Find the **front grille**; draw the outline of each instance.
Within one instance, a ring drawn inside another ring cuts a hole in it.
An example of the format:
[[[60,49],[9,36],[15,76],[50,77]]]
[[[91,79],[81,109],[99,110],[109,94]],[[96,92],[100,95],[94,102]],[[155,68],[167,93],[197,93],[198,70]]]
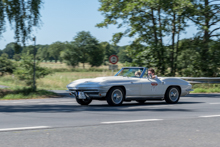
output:
[[[69,89],[69,91],[92,91],[97,92],[95,91],[99,92],[98,91],[97,89],[85,89],[81,88],[77,89],[75,88],[73,89]]]

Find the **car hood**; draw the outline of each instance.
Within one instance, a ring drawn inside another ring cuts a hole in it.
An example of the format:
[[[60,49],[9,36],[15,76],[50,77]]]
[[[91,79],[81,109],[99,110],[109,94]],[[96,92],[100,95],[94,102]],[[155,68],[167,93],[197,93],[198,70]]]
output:
[[[67,85],[68,90],[69,89],[71,88],[86,87],[99,87],[111,85],[115,84],[117,85],[121,83],[124,83],[133,81],[137,81],[140,79],[138,78],[127,77],[117,76],[110,76],[106,77],[100,77],[88,79],[82,79],[76,80]]]

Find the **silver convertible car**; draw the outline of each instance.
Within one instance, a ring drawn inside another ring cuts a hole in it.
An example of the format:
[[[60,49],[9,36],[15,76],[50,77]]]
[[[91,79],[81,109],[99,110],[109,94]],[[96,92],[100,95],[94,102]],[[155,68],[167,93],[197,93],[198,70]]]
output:
[[[67,85],[68,90],[71,95],[75,96],[77,102],[82,105],[86,105],[90,104],[92,100],[106,100],[109,105],[121,105],[123,101],[130,101],[134,100],[140,103],[145,103],[146,100],[164,100],[168,103],[178,103],[180,96],[184,96],[188,94],[192,89],[192,85],[186,81],[179,78],[167,77],[160,77],[153,79],[147,75],[148,69],[144,67],[124,67],[114,76],[103,77],[99,77],[91,79],[82,79],[76,80]],[[139,75],[135,75],[138,71]]]

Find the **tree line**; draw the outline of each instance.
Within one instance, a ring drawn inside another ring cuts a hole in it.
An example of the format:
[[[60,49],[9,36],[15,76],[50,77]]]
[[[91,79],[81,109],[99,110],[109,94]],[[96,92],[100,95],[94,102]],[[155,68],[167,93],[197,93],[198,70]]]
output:
[[[51,61],[58,62],[63,62],[73,67],[78,66],[79,63],[83,63],[83,68],[85,63],[89,63],[92,67],[97,66],[108,63],[108,58],[112,55],[118,55],[120,60],[120,62],[124,63],[125,62],[132,62],[131,58],[128,57],[126,51],[125,53],[126,46],[118,46],[112,45],[107,42],[100,42],[93,36],[92,36],[90,32],[80,31],[73,39],[73,41],[69,42],[62,42],[58,41],[53,43],[49,45],[39,45],[39,44],[35,46],[31,45],[27,46],[24,47],[13,42],[6,45],[6,47],[2,50],[0,50],[0,57],[2,53],[3,54],[7,54],[8,59],[13,59],[17,61],[19,61],[20,60],[22,55],[30,54],[34,55],[34,50],[36,50],[36,58],[39,60],[43,60],[46,62],[53,62]]]

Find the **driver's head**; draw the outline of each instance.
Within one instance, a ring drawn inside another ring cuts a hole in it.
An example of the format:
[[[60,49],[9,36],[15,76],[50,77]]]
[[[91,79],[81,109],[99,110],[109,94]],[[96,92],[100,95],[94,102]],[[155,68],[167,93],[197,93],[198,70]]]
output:
[[[154,75],[155,73],[154,69],[153,68],[149,68],[148,71],[148,75]]]

